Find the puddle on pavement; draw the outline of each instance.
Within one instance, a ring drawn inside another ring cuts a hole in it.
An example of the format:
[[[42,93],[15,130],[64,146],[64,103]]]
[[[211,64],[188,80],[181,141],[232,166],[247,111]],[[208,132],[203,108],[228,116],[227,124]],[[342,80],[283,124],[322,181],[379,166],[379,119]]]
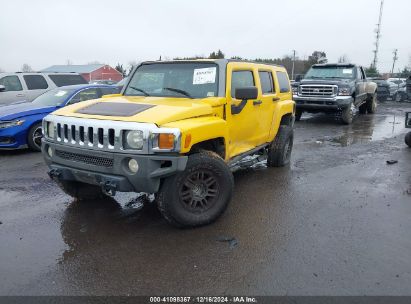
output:
[[[353,144],[360,144],[391,138],[404,132],[405,128],[403,115],[392,115],[388,116],[369,116],[357,118],[357,120],[350,126],[346,126],[345,133],[336,137],[326,138],[327,141],[342,146],[349,146]]]

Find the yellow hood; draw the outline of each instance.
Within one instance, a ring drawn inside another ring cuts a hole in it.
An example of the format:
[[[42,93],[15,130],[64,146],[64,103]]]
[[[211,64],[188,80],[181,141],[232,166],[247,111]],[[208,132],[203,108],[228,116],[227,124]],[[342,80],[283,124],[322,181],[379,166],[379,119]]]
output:
[[[210,115],[213,113],[212,109],[212,105],[219,105],[217,98],[207,98],[207,102],[203,99],[176,98],[166,97],[153,97],[119,96],[117,97],[111,97],[95,100],[91,100],[65,107],[54,112],[55,115],[65,116],[106,120],[127,121],[149,123],[154,123],[159,126],[171,122],[196,117]],[[96,103],[102,103],[100,102],[121,103],[137,103],[141,104],[152,105],[153,107],[131,116],[114,116],[94,115],[77,113],[77,111]]]

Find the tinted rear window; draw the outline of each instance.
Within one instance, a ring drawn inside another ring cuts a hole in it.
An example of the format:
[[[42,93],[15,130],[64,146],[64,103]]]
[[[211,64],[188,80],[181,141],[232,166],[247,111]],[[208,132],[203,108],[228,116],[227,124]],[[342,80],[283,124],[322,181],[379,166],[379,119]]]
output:
[[[277,76],[280,88],[280,92],[282,93],[289,92],[290,90],[290,84],[287,76],[286,73],[282,72],[277,72]]]
[[[46,81],[43,76],[39,75],[24,75],[23,77],[29,90],[47,89],[48,87],[48,85]]]
[[[60,87],[63,86],[81,84],[88,84],[88,82],[80,75],[72,74],[74,75],[49,75],[50,79],[54,82],[56,86]]]
[[[120,88],[119,87],[115,87],[113,88],[102,88],[100,89],[102,93],[102,95],[116,94],[120,92]]]

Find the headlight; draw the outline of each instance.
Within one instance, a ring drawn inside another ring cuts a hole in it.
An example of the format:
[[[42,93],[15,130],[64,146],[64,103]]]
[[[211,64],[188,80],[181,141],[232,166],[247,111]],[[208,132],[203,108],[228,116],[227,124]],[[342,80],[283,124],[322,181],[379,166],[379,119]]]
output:
[[[350,88],[344,87],[339,87],[338,91],[338,95],[346,96],[350,96],[351,95],[351,91]]]
[[[142,150],[143,148],[144,141],[143,132],[141,131],[127,131],[125,134],[126,144],[127,142],[127,148],[135,149],[138,150]]]
[[[52,122],[47,122],[47,128],[46,126],[47,132],[47,137],[52,138],[54,138],[55,133],[54,132],[54,123]]]
[[[298,86],[294,86],[293,88],[292,86],[292,91],[293,95],[298,95]]]
[[[9,127],[19,126],[23,124],[24,122],[24,120],[15,120],[13,121],[3,121],[1,122],[0,120],[0,129],[11,128]]]

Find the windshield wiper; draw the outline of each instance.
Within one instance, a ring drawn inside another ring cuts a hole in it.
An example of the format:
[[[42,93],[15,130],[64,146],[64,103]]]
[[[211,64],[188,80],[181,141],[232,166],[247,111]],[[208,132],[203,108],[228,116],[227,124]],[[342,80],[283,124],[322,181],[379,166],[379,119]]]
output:
[[[183,95],[187,96],[185,97],[193,98],[189,93],[183,90],[174,88],[166,87],[164,88],[163,89],[163,90],[167,90],[182,94]]]
[[[131,88],[142,93],[146,96],[150,96],[147,92],[142,89],[136,87],[130,86],[129,87]]]

